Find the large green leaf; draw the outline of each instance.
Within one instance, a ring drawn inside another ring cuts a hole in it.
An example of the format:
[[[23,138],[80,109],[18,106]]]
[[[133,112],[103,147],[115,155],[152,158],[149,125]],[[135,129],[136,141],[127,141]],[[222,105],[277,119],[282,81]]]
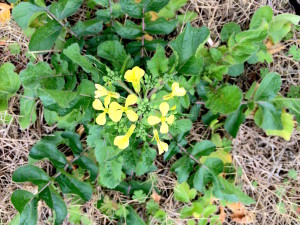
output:
[[[237,134],[240,126],[245,120],[246,119],[244,113],[243,115],[243,111],[244,107],[240,106],[236,111],[228,115],[228,116],[225,121],[224,127],[229,134],[233,137],[236,137]]]
[[[74,33],[81,37],[90,35],[99,34],[102,30],[103,26],[103,22],[99,18],[95,18],[93,19],[92,19],[84,21],[78,21],[71,29]]]
[[[179,61],[180,65],[181,65],[188,61],[189,58],[193,56],[196,52],[199,46],[203,45],[206,41],[208,38],[210,33],[208,29],[209,28],[204,27],[198,28],[194,28],[188,23],[185,28],[183,32],[179,35],[178,35],[176,39],[170,42],[170,45],[173,50],[177,53],[179,57]]]
[[[25,209],[27,204],[36,196],[30,192],[23,190],[16,190],[12,193],[11,197],[11,201],[14,206],[18,211],[18,212],[22,213],[24,209]]]
[[[196,158],[200,158],[202,156],[207,156],[211,154],[216,148],[215,144],[208,140],[203,140],[205,141],[198,142],[195,144],[192,150],[191,154]]]
[[[197,193],[196,189],[191,189],[187,183],[185,182],[184,182],[180,184],[177,183],[174,188],[174,194],[175,200],[185,203],[188,203],[195,198]]]
[[[154,21],[148,20],[146,20],[145,25],[145,31],[150,34],[156,35],[161,34],[170,34],[175,28],[177,24],[177,20],[167,20],[163,18],[159,18]]]
[[[147,61],[147,67],[148,69],[153,75],[158,77],[161,76],[168,71],[168,65],[169,61],[167,57],[165,56],[165,52],[164,48],[160,45],[158,45],[155,53],[151,60]]]
[[[30,51],[37,51],[50,50],[54,44],[60,34],[62,30],[62,26],[56,21],[52,20],[45,25],[37,29],[30,39],[29,48]]]
[[[137,25],[133,22],[129,20],[128,19],[124,25],[117,21],[116,22],[115,21],[113,26],[117,33],[119,35],[123,38],[126,39],[134,39],[142,36],[142,27],[139,25]]]
[[[255,114],[254,120],[255,118],[255,123],[261,128],[265,130],[282,130],[283,128],[281,120],[281,110],[277,110],[274,106],[274,105],[268,102],[259,102],[259,107]]]
[[[183,156],[172,165],[171,170],[171,171],[176,173],[178,180],[179,183],[186,182],[189,177],[190,173],[193,171],[193,167],[195,163],[194,161],[187,156]]]
[[[24,166],[18,167],[13,174],[12,179],[15,182],[30,182],[36,185],[43,185],[47,184],[50,180],[50,178],[41,168],[34,166],[30,165],[26,165]]]
[[[280,90],[281,86],[281,80],[280,75],[279,75],[275,73],[269,73],[267,74],[266,74],[255,93],[254,98],[255,101],[266,101],[274,99]]]
[[[121,0],[120,3],[122,11],[127,14],[131,17],[136,18],[142,18],[143,16],[142,4],[138,4],[134,1],[136,0]]]
[[[100,44],[97,49],[97,54],[101,57],[107,60],[111,61],[114,67],[119,70],[124,67],[125,68],[131,68],[133,65],[133,60],[130,55],[126,53],[124,47],[120,42],[116,41],[107,41],[105,42]]]
[[[242,93],[239,87],[231,85],[225,85],[218,89],[214,92],[210,92],[208,95],[208,99],[206,103],[206,108],[211,109],[214,114],[218,113],[227,114],[236,111],[240,105],[242,100]]]
[[[226,24],[225,24],[222,29],[220,34],[221,36],[221,40],[224,42],[228,40],[230,36],[234,33],[237,34],[241,32],[241,28],[240,27],[237,23],[231,22]]]
[[[136,170],[135,171],[137,176],[140,176],[157,168],[152,164],[154,164],[154,160],[156,156],[157,152],[155,149],[149,147],[148,145],[144,144],[142,151],[141,149],[141,154],[140,159],[136,166]]]
[[[90,179],[91,181],[95,181],[96,177],[97,177],[98,173],[99,170],[97,165],[96,165],[94,161],[89,158],[84,156],[80,156],[77,160],[74,161],[74,165],[75,164],[79,166],[84,169],[88,170],[90,173]]]
[[[0,68],[0,111],[7,109],[9,97],[10,98],[11,97],[19,90],[20,86],[20,80],[18,75],[14,71],[15,68],[13,64],[9,63],[4,63]]]
[[[145,12],[154,11],[154,12],[158,12],[171,1],[169,0],[144,0],[143,3],[142,3],[145,10]]]
[[[261,7],[257,10],[256,11],[252,17],[250,24],[250,29],[255,29],[259,27],[264,21],[264,20],[270,23],[273,17],[273,11],[271,7],[269,6],[265,6]]]
[[[39,142],[36,144],[31,148],[29,156],[32,158],[40,160],[46,158],[48,158],[55,167],[60,168],[64,168],[67,163],[67,161],[63,153],[58,150],[56,146],[56,145],[49,143],[41,142]]]
[[[22,29],[27,29],[33,20],[38,16],[44,13],[46,13],[46,10],[42,8],[28,2],[21,2],[15,7],[14,7],[12,12],[13,18]]]
[[[68,140],[68,145],[72,150],[74,154],[80,154],[83,150],[83,148],[82,143],[81,143],[79,134],[76,133],[71,131],[66,131],[61,134],[62,137]]]
[[[61,20],[67,17],[71,16],[76,13],[79,9],[83,2],[83,0],[60,0],[57,2],[53,2],[50,7],[50,12],[51,12],[60,20]]]
[[[31,225],[35,225],[37,224],[38,212],[37,208],[38,206],[38,198],[33,198],[32,200],[28,202],[28,203],[22,212],[20,216],[20,222],[19,224],[25,225],[29,224]]]
[[[61,173],[56,179],[56,180],[59,184],[63,193],[70,193],[75,194],[82,198],[83,200],[87,201],[91,198],[93,190],[90,184],[86,182],[83,182],[66,173]]]
[[[300,99],[298,98],[287,98],[280,97],[273,99],[272,102],[277,108],[285,108],[289,109],[292,113],[296,115],[296,117],[299,117],[300,115]]]
[[[142,219],[135,211],[132,207],[128,206],[125,208],[128,210],[128,214],[126,218],[126,222],[127,224],[138,225],[146,225],[146,224]]]
[[[262,41],[267,37],[268,33],[268,23],[265,21],[263,21],[263,22],[260,26],[255,29],[252,29],[248,30],[238,33],[235,37],[236,42],[241,45],[246,44],[252,44],[257,43]]]
[[[32,124],[35,123],[36,119],[36,109],[35,92],[31,89],[26,89],[25,88],[23,96],[20,99],[20,113],[19,122],[22,129],[25,129],[29,127],[31,123]]]
[[[78,44],[79,43],[75,43],[71,45],[68,48],[64,49],[63,53],[75,63],[82,67],[83,70],[88,73],[91,73],[95,82],[98,82],[99,80],[99,71],[86,57],[81,55],[80,52],[80,48]]]

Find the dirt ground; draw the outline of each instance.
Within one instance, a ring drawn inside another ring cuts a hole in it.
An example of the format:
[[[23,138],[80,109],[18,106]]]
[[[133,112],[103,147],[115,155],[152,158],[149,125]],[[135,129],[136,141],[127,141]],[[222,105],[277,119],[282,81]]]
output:
[[[266,136],[263,131],[256,127],[252,120],[248,120],[241,127],[237,137],[233,142],[233,149],[232,154],[234,163],[240,172],[236,179],[236,183],[242,187],[245,192],[255,199],[257,203],[247,209],[254,215],[252,224],[259,225],[289,225],[300,224],[299,215],[295,213],[300,204],[300,180],[299,176],[300,166],[300,132],[295,130],[289,143],[280,138]],[[19,105],[19,99],[18,94],[9,101],[9,113],[13,115],[13,120],[7,125],[0,125],[0,224],[8,224],[14,216],[16,212],[10,201],[11,192],[24,186],[11,181],[12,172],[18,167],[24,165],[28,162],[28,153],[31,146],[42,137],[57,129],[46,125],[43,120],[43,111],[38,101],[37,121],[29,129],[21,130],[18,123]],[[229,22],[235,21],[245,29],[247,28],[251,17],[257,8],[268,4],[273,7],[275,14],[282,13],[294,13],[287,0],[191,0],[184,9],[196,11],[199,16],[193,23],[194,26],[207,26],[211,31],[211,37],[214,43],[219,42],[219,34],[223,25]],[[273,54],[274,61],[271,65],[261,64],[253,66],[247,65],[244,74],[236,79],[237,83],[247,87],[251,84],[250,80],[258,76],[260,68],[268,67],[270,71],[278,72],[283,79],[282,94],[286,94],[290,85],[300,85],[300,64],[286,56],[289,46],[296,44],[300,45],[300,40],[294,39],[282,43],[282,51]],[[27,60],[24,56],[28,46],[28,40],[12,20],[7,24],[0,24],[0,64],[11,61],[19,71],[26,66]],[[170,162],[166,166],[163,161],[158,159],[155,163],[159,169],[155,174],[158,178],[158,186],[162,191],[162,198],[160,206],[167,212],[169,217],[174,219],[176,224],[187,224],[179,218],[178,208],[180,207],[173,199],[172,191],[176,181],[175,175],[169,172]],[[96,194],[93,200],[85,204],[85,214],[96,224],[111,224],[106,216],[100,213],[93,203],[97,200]],[[191,137],[198,140],[205,139],[209,131],[200,123],[195,123]],[[11,55],[7,49],[8,44],[16,42],[21,45],[21,54],[17,56]],[[40,209],[39,224],[48,224],[47,217],[50,212],[41,204]],[[293,180],[288,178],[288,172],[293,169],[298,172],[298,178]],[[112,196],[115,201],[127,201],[126,197],[116,193]],[[26,184],[25,188],[34,192],[35,188]],[[236,224],[228,220],[225,224]],[[47,163],[42,167],[47,169]],[[1,41],[4,37],[5,42]],[[63,224],[71,224],[67,222]]]

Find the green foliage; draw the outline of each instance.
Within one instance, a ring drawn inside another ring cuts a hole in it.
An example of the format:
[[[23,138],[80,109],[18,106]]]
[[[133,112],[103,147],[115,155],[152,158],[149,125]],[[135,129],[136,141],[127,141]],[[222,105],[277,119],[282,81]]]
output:
[[[174,189],[174,199],[185,204],[180,213],[181,218],[188,218],[188,224],[219,223],[217,204],[212,204],[212,198],[227,202],[254,203],[253,199],[244,194],[232,181],[233,175],[227,175],[232,162],[230,154],[232,141],[220,135],[227,131],[232,137],[236,137],[241,124],[254,115],[254,122],[269,135],[278,135],[289,141],[294,128],[294,118],[300,121],[300,105],[296,87],[290,90],[287,98],[280,95],[281,79],[279,74],[262,70],[262,81],[255,81],[247,92],[237,81],[244,72],[245,63],[272,62],[272,58],[265,44],[270,39],[274,44],[285,38],[299,20],[298,16],[287,14],[274,16],[270,6],[261,7],[253,16],[248,30],[244,30],[236,23],[225,24],[220,33],[222,44],[212,46],[205,44],[210,38],[210,32],[207,27],[195,28],[188,22],[197,17],[196,13],[188,11],[183,15],[176,11],[186,4],[188,0],[122,0],[118,2],[96,0],[85,2],[89,9],[86,15],[87,20],[74,22],[70,19],[82,6],[84,0],[58,0],[46,6],[43,1],[18,2],[13,10],[13,18],[23,30],[31,30],[29,49],[36,54],[49,54],[52,60],[35,63],[35,58],[17,75],[13,65],[7,62],[0,67],[0,114],[5,123],[13,118],[7,112],[8,101],[20,90],[20,127],[26,129],[37,120],[36,106],[39,101],[43,108],[43,118],[48,125],[55,125],[61,130],[43,138],[32,146],[29,155],[35,162],[18,168],[13,175],[13,182],[30,182],[38,187],[38,194],[33,194],[23,190],[16,190],[12,195],[12,202],[18,212],[20,224],[37,224],[37,203],[42,199],[54,212],[55,224],[61,224],[69,213],[70,222],[76,224],[87,224],[91,222],[83,213],[78,205],[64,203],[62,194],[82,202],[91,200],[96,185],[117,191],[132,198],[135,204],[131,205],[113,201],[106,196],[101,198],[97,203],[99,210],[111,219],[130,224],[148,224],[150,219],[160,224],[175,224],[153,199],[147,200],[151,193],[160,192],[155,186],[156,180],[152,172],[157,170],[155,160],[158,154],[163,154],[164,161],[175,159],[170,171],[176,173],[178,182]],[[194,123],[200,120],[210,130],[212,140],[191,141],[188,137]],[[33,163],[42,160],[50,161],[56,173],[52,177]],[[148,220],[144,221],[134,208],[138,204],[145,204]],[[288,52],[297,61],[299,57],[296,46],[292,46]],[[184,25],[183,31],[175,35],[178,24]],[[95,9],[101,6],[94,14],[89,11]],[[52,49],[60,51],[53,54]],[[292,180],[296,174],[290,174]]]

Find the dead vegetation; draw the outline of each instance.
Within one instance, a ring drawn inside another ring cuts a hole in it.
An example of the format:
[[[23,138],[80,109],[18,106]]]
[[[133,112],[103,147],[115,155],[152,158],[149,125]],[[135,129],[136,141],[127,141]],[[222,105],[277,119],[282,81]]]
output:
[[[257,204],[247,209],[255,215],[252,224],[280,225],[287,224],[299,224],[299,211],[300,199],[300,183],[299,174],[297,179],[291,180],[288,176],[288,171],[293,169],[300,173],[300,131],[294,131],[291,141],[287,142],[280,138],[268,137],[249,120],[242,126],[234,143],[232,154],[236,167],[242,171],[242,175],[236,177],[236,183],[242,187],[244,191],[256,200]],[[28,153],[31,146],[42,137],[52,132],[56,128],[47,126],[44,122],[42,108],[38,107],[38,117],[36,123],[26,130],[20,130],[18,123],[19,99],[17,95],[9,103],[9,113],[13,115],[13,120],[7,125],[0,125],[0,224],[8,224],[16,213],[10,202],[10,196],[13,191],[22,187],[11,181],[11,175],[16,168],[28,162]],[[211,37],[214,43],[219,44],[219,34],[223,25],[228,22],[234,21],[240,24],[243,28],[247,28],[251,17],[258,7],[268,4],[272,6],[275,13],[285,13],[293,11],[287,0],[191,0],[185,9],[194,10],[200,16],[193,22],[194,26],[207,26],[211,31]],[[281,50],[273,54],[274,62],[269,66],[265,64],[253,65],[246,65],[245,73],[236,80],[241,87],[247,89],[253,80],[259,79],[259,69],[265,67],[272,71],[277,72],[281,75],[283,83],[282,90],[283,95],[287,92],[290,86],[300,84],[300,71],[299,64],[286,56],[289,46],[293,44],[299,44],[299,40],[294,39],[282,43]],[[26,67],[28,60],[25,55],[29,41],[13,21],[6,24],[0,24],[0,64],[7,62],[13,63],[18,71]],[[182,206],[174,200],[172,191],[176,181],[176,176],[169,171],[171,164],[158,159],[156,163],[159,169],[154,175],[158,180],[158,187],[161,191],[160,205],[177,224],[186,224],[185,220],[180,220],[178,211]],[[95,203],[104,192],[99,187],[92,200],[82,207],[84,213],[96,224],[115,224],[111,221],[96,208]],[[202,140],[210,136],[210,132],[202,123],[196,123],[189,140]],[[50,224],[48,218],[52,212],[41,205],[39,224]],[[115,202],[125,202],[131,199],[119,193],[105,191]],[[16,42],[21,46],[21,54],[11,55],[8,49],[8,44]],[[38,191],[28,184],[25,188],[31,191]],[[224,224],[236,224],[228,220]],[[47,169],[47,163],[42,167]],[[81,16],[85,14],[81,12]],[[63,224],[71,224],[67,222]]]

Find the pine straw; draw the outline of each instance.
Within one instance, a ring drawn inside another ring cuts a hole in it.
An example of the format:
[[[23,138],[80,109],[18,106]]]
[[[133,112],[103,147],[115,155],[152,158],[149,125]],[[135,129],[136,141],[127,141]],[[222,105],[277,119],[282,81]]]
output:
[[[242,187],[244,191],[256,200],[257,204],[248,208],[256,214],[254,224],[278,225],[287,224],[300,224],[296,220],[297,216],[292,208],[300,205],[300,186],[299,175],[297,180],[288,179],[287,172],[293,169],[300,173],[300,159],[299,153],[300,145],[300,133],[295,131],[291,140],[287,142],[280,138],[274,137],[268,137],[248,119],[246,124],[242,125],[237,137],[234,141],[233,156],[234,164],[242,169],[242,176],[236,176],[236,183]],[[17,212],[10,203],[10,197],[13,190],[24,188],[29,191],[36,192],[36,188],[28,184],[16,184],[11,181],[12,172],[19,166],[27,164],[29,149],[35,142],[44,136],[53,132],[56,128],[47,126],[43,120],[42,109],[38,103],[37,122],[25,131],[20,130],[18,122],[19,108],[19,96],[13,98],[10,102],[8,111],[15,117],[8,125],[0,125],[0,224],[7,224]],[[243,29],[247,29],[251,17],[257,8],[262,5],[271,4],[276,14],[281,13],[293,12],[286,0],[197,0],[191,0],[185,9],[180,12],[183,13],[187,10],[192,10],[198,13],[199,17],[193,22],[194,26],[207,26],[211,31],[211,37],[214,43],[219,43],[219,34],[223,25],[229,22],[235,21],[241,25]],[[283,82],[281,94],[285,95],[291,85],[299,85],[300,81],[299,64],[286,56],[289,46],[300,41],[295,39],[284,42],[286,48],[282,51],[273,55],[274,61],[271,65],[261,64],[253,66],[247,64],[244,75],[234,79],[243,90],[247,90],[254,80],[259,80],[259,69],[265,67],[272,71],[277,72],[281,75]],[[13,21],[6,25],[0,24],[0,39],[6,37],[6,45],[0,45],[0,63],[12,62],[19,71],[24,68],[28,61],[24,56],[28,46],[28,41]],[[161,191],[161,197],[160,205],[168,214],[168,218],[172,218],[176,225],[186,224],[186,220],[180,220],[179,212],[183,205],[173,200],[173,189],[176,182],[176,177],[170,170],[171,162],[164,162],[160,156],[155,163],[159,170],[151,175],[157,177],[157,186]],[[108,195],[113,201],[127,203],[133,201],[119,192],[104,190],[97,186],[97,193],[93,195],[93,198],[82,207],[83,213],[89,217],[95,224],[116,224],[116,221],[110,221],[106,215],[100,213],[95,204],[102,194]],[[208,139],[211,133],[202,123],[195,123],[188,141],[196,141]],[[53,213],[41,202],[39,208],[39,224],[52,224],[47,220]],[[8,50],[8,44],[18,42],[22,46],[21,54],[13,57]],[[284,202],[286,213],[281,213],[278,208],[279,202]],[[134,205],[140,215],[144,214],[144,206]],[[46,163],[39,163],[45,170],[50,171],[51,167]],[[85,17],[86,6],[78,13],[81,18]],[[286,191],[279,197],[277,192],[280,188]],[[80,17],[73,16],[74,22]],[[235,224],[227,220],[226,224]],[[70,224],[68,221],[63,224]]]

